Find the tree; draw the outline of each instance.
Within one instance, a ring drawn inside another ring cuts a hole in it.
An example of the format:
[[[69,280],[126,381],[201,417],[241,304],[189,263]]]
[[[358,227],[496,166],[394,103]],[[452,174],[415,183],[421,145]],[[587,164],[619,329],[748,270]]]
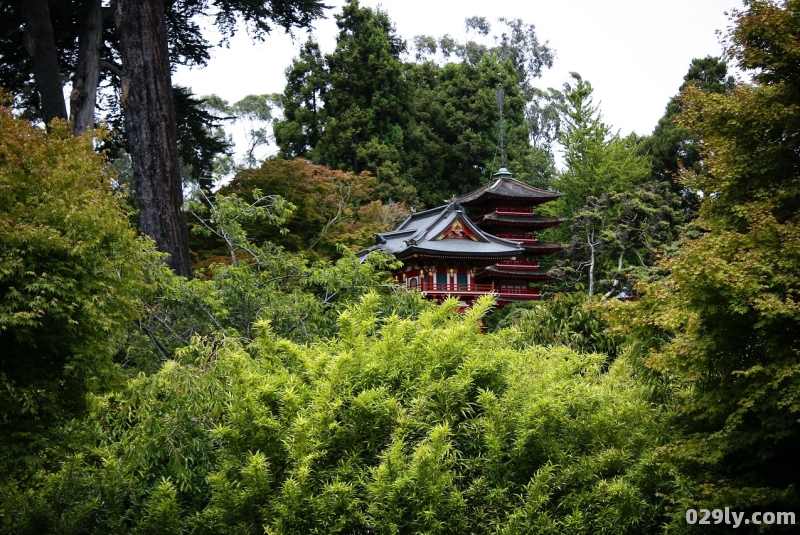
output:
[[[678,96],[670,101],[666,108],[664,115],[659,121],[652,134],[643,141],[640,147],[641,152],[649,156],[652,163],[651,180],[669,182],[674,193],[682,195],[687,203],[696,204],[697,200],[681,180],[681,170],[684,168],[700,172],[701,158],[697,148],[697,139],[688,131],[676,124],[683,108],[682,99]],[[710,92],[724,93],[732,89],[735,83],[734,78],[727,73],[727,64],[718,58],[709,56],[702,59],[693,59],[679,91],[682,92],[690,83]]]
[[[316,162],[330,167],[359,173],[366,170],[376,175],[382,188],[381,197],[408,198],[411,193],[402,176],[404,157],[404,135],[410,120],[411,94],[400,57],[406,49],[405,41],[398,37],[387,14],[382,11],[360,6],[357,0],[350,0],[336,18],[339,31],[335,51],[321,59],[316,43],[306,43],[299,57],[287,71],[288,84],[284,96],[286,120],[276,124],[276,137],[283,156],[290,157],[312,154]]]
[[[647,179],[647,160],[637,154],[636,150],[639,140],[632,134],[624,138],[612,133],[610,127],[604,123],[598,107],[592,104],[592,85],[576,73],[572,73],[574,84],[564,83],[563,101],[560,105],[562,127],[558,139],[563,148],[566,170],[558,176],[554,185],[565,194],[559,201],[558,211],[563,215],[569,216],[584,203],[588,196],[599,197],[605,193],[630,190]]]
[[[313,152],[319,143],[321,130],[327,117],[324,105],[323,93],[327,90],[324,60],[317,43],[310,38],[301,48],[299,56],[286,71],[287,85],[281,100],[285,120],[276,122],[274,128],[276,141],[280,148],[280,156],[287,158],[306,156],[318,161]]]
[[[223,158],[231,159],[230,169],[225,169],[231,173],[237,169],[256,168],[264,159],[262,149],[274,142],[274,136],[270,131],[275,119],[273,110],[282,108],[281,95],[277,94],[264,94],[260,95],[247,95],[240,100],[232,104],[214,94],[203,98],[203,106],[206,113],[221,114],[213,132],[220,138],[226,138],[225,130],[220,126],[223,121],[234,121],[239,125],[247,143],[244,155],[240,161],[234,161],[228,153]]]
[[[463,63],[448,63],[441,67],[428,63],[410,66],[407,74],[414,87],[414,117],[407,135],[406,166],[420,197],[426,205],[439,205],[451,196],[467,193],[483,184],[500,167],[499,140],[499,115],[497,93],[501,86],[504,91],[505,144],[509,168],[522,175],[530,149],[524,112],[525,102],[519,88],[516,70],[510,61],[501,61],[495,55],[485,54],[475,64]]]
[[[451,55],[461,60],[462,66],[477,66],[490,55],[501,65],[509,61],[516,73],[514,77],[504,74],[505,79],[494,82],[502,84],[511,104],[505,109],[506,143],[509,154],[509,164],[516,178],[547,189],[556,170],[552,147],[558,133],[559,119],[555,105],[560,95],[552,90],[544,91],[533,86],[535,79],[540,77],[543,69],[553,67],[554,52],[547,44],[540,41],[533,24],[526,24],[520,19],[497,18],[499,33],[492,34],[492,24],[484,17],[470,17],[465,20],[465,30],[468,40],[460,43],[448,35],[439,38],[423,35],[414,37],[418,63],[428,62],[441,66],[448,63]],[[474,129],[493,143],[491,155],[485,162],[471,164],[483,172],[481,179],[485,180],[496,171],[499,163],[497,156],[497,123],[499,119],[487,102],[466,103],[462,102],[466,114],[482,112],[493,122],[495,128],[485,132]],[[524,131],[529,135],[528,144],[520,137]],[[522,104],[514,103],[515,98],[522,98]],[[524,109],[524,120],[519,114],[519,109]],[[468,172],[466,167],[455,174]]]
[[[53,0],[66,23],[79,22],[61,30],[50,24],[61,39],[52,38],[66,50],[60,54],[68,64],[48,61],[47,71],[34,71],[37,85],[60,78],[63,69],[74,74],[74,88],[78,96],[95,92],[93,69],[103,66],[118,79],[120,102],[126,113],[126,129],[140,211],[141,229],[155,238],[160,250],[168,253],[170,266],[182,275],[191,275],[185,217],[181,211],[182,193],[175,112],[171,92],[170,71],[174,63],[203,64],[208,58],[211,45],[202,35],[200,28],[192,20],[193,16],[215,10],[217,25],[225,37],[234,34],[239,18],[245,22],[257,38],[270,31],[272,22],[288,29],[294,26],[306,26],[321,13],[322,5],[316,0],[300,0],[259,2],[183,0],[166,4],[157,0],[118,0],[103,20],[110,22],[112,10],[117,29],[105,28],[103,53],[96,55],[85,50],[72,54],[76,41],[83,48],[97,45],[97,10],[101,0],[83,0],[76,11],[70,2]],[[16,3],[6,8],[13,25],[22,12]],[[8,71],[26,70],[25,61],[8,61]],[[13,81],[23,85],[31,78],[24,73],[14,73]],[[46,27],[45,10],[38,9],[34,12],[37,22]],[[79,38],[75,28],[83,28],[92,38]],[[12,47],[16,44],[13,37],[0,46]],[[122,66],[114,64],[116,57],[122,58]],[[81,125],[94,123],[81,118]]]
[[[143,300],[153,291],[145,271],[155,266],[161,256],[154,253],[150,242],[138,237],[112,192],[111,179],[104,171],[105,159],[93,150],[94,139],[88,135],[73,139],[66,120],[51,121],[51,134],[31,126],[27,121],[14,119],[9,107],[0,108],[0,220],[4,230],[0,237],[0,435],[0,471],[7,474],[24,467],[15,465],[14,458],[37,462],[36,452],[58,433],[50,434],[54,425],[83,412],[87,392],[111,387],[118,379],[113,359],[123,344],[126,324],[136,316]]]
[[[576,271],[580,274],[586,270],[588,283],[588,298],[591,299],[595,293],[596,272],[603,252],[609,245],[609,237],[607,231],[608,221],[610,214],[610,200],[607,194],[597,198],[590,196],[586,198],[586,203],[584,207],[573,214],[570,230],[574,233],[569,247],[565,254],[569,257],[577,257],[581,259],[576,267]]]
[[[574,233],[571,241],[563,253],[568,265],[564,262],[553,271],[563,280],[568,280],[573,273],[580,279],[586,272],[589,298],[595,294],[596,281],[612,288],[622,282],[631,286],[635,280],[649,279],[659,256],[676,241],[684,219],[678,196],[672,192],[666,182],[644,183],[631,191],[603,194],[599,198],[587,197],[585,205],[574,214],[570,228]]]
[[[397,35],[386,13],[360,7],[357,0],[352,0],[344,7],[341,15],[336,16],[338,31],[336,50],[325,58],[329,79],[329,88],[325,96],[329,119],[323,132],[317,149],[323,162],[359,173],[363,170],[370,170],[386,183],[398,178],[399,167],[403,156],[403,132],[410,116],[410,91],[403,72],[400,56],[406,49],[405,42]]]
[[[688,186],[703,192],[697,222],[702,231],[695,239],[684,238],[683,248],[662,263],[672,276],[655,284],[642,286],[647,298],[630,312],[642,320],[630,322],[640,331],[640,344],[652,346],[645,362],[686,389],[674,398],[685,434],[682,440],[668,451],[672,460],[693,484],[682,504],[749,507],[758,510],[798,507],[796,483],[800,477],[794,458],[800,443],[800,377],[798,370],[800,319],[797,302],[800,297],[800,258],[798,146],[800,73],[797,69],[800,13],[800,2],[791,0],[783,2],[747,1],[743,11],[733,11],[727,54],[741,67],[753,72],[753,83],[741,83],[726,93],[712,92],[688,83],[682,94],[683,112],[678,125],[695,135],[703,162],[701,172],[686,172]]]
[[[140,207],[139,224],[142,231],[155,240],[160,250],[169,254],[168,264],[180,275],[191,276],[191,270],[185,214],[182,210],[183,196],[177,140],[177,129],[172,92],[164,4],[159,0],[118,0],[115,13],[120,34],[120,53],[125,71],[122,81],[121,101],[125,114],[125,129],[132,158],[134,185]]]
[[[208,194],[213,186],[219,160],[229,156],[232,148],[230,140],[226,137],[222,128],[222,123],[228,117],[221,117],[216,113],[220,110],[210,104],[213,97],[196,98],[187,87],[173,86],[173,97],[177,120],[177,133],[183,183],[194,183]]]
[[[49,125],[53,118],[66,118],[66,109],[61,91],[61,82],[58,76],[58,61],[48,5],[46,0],[32,0],[23,3],[21,9],[25,22],[24,46],[32,61],[36,88],[39,94],[42,108],[42,116],[45,123]]]
[[[299,159],[291,160],[276,159],[264,162],[259,169],[242,170],[230,184],[219,190],[222,195],[235,194],[248,199],[255,189],[270,195],[279,195],[294,206],[292,213],[288,215],[282,229],[260,225],[244,225],[249,234],[256,243],[271,242],[286,248],[289,252],[301,252],[310,257],[331,259],[339,256],[338,245],[359,249],[371,245],[375,233],[389,231],[408,213],[402,204],[373,201],[377,180],[367,172],[355,173],[335,170]]]
[[[556,129],[549,93],[535,91],[530,82],[552,63],[552,51],[538,40],[533,26],[518,20],[500,19],[501,36],[493,36],[493,47],[471,40],[462,44],[449,37],[416,36],[416,63],[401,63],[400,56],[406,45],[396,36],[387,15],[349,3],[339,20],[342,29],[335,53],[322,56],[315,42],[306,43],[287,74],[288,84],[283,97],[285,120],[275,123],[276,138],[284,157],[302,156],[332,167],[356,171],[366,168],[379,179],[379,196],[434,205],[479,186],[499,168],[499,114],[496,94],[501,85],[505,93],[505,143],[511,168],[520,178],[546,185],[554,168],[550,145]],[[486,38],[492,30],[488,20],[475,16],[464,21],[468,32]],[[355,60],[355,54],[374,62],[371,66]]]
[[[522,171],[521,176],[527,178],[527,182],[542,189],[552,189],[556,171],[553,147],[557,140],[561,129],[561,123],[559,111],[559,105],[562,101],[561,93],[551,88],[545,91],[532,87],[529,93],[525,114],[529,134],[530,148],[530,154],[527,167]]]

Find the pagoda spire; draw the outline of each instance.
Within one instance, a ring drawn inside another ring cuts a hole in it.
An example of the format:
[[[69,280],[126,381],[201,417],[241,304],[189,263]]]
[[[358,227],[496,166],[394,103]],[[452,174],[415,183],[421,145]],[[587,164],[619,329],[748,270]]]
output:
[[[504,106],[504,97],[505,95],[502,83],[499,83],[497,91],[497,104],[499,111],[499,140],[500,160],[500,168],[504,170],[507,166],[505,147],[505,128],[503,112]]]

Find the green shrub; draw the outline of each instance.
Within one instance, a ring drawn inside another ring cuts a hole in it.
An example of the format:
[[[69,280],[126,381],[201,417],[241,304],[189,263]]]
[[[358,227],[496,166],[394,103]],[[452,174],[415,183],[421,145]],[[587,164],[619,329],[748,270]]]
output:
[[[461,316],[455,300],[423,311],[417,319],[380,316],[381,298],[369,293],[360,304],[341,314],[337,338],[312,345],[299,345],[275,336],[267,323],[259,322],[254,340],[247,348],[230,336],[198,338],[155,374],[131,380],[123,392],[99,398],[83,425],[95,433],[97,444],[73,457],[56,473],[41,472],[25,487],[8,485],[0,490],[0,517],[6,533],[67,533],[148,532],[157,524],[174,533],[652,533],[665,519],[663,496],[673,483],[654,461],[654,450],[665,438],[661,415],[642,399],[624,357],[607,367],[603,355],[576,353],[564,347],[513,349],[514,332],[480,334],[479,319],[492,304],[486,299]]]
[[[579,292],[570,294],[558,293],[550,300],[538,302],[525,308],[516,309],[500,323],[501,327],[511,325],[520,332],[519,341],[525,345],[562,346],[581,352],[594,352],[606,354],[613,359],[618,355],[622,340],[620,334],[613,332],[603,312],[607,302],[598,300],[588,301],[585,294]]]
[[[28,122],[14,119],[9,108],[0,107],[0,299],[0,472],[7,475],[16,461],[35,462],[42,460],[28,449],[38,441],[43,441],[51,425],[81,412],[87,393],[112,384],[115,378],[114,354],[119,350],[126,323],[136,315],[142,298],[151,290],[144,277],[145,266],[158,260],[149,242],[137,237],[109,186],[109,177],[104,174],[105,157],[93,151],[93,137],[72,138],[66,123],[53,123],[51,134],[31,126]]]

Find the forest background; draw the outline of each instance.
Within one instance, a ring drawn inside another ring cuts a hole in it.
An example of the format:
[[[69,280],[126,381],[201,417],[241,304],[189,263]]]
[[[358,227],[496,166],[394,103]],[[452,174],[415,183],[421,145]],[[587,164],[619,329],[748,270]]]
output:
[[[525,21],[467,18],[464,41],[445,36],[416,36],[410,44],[396,34],[388,13],[349,2],[335,18],[340,31],[335,50],[324,55],[312,39],[303,44],[281,95],[254,95],[232,104],[169,84],[174,64],[206,61],[211,44],[190,17],[214,9],[223,34],[244,21],[256,35],[274,26],[303,27],[322,13],[320,3],[161,2],[37,2],[3,3],[0,84],[13,95],[2,110],[0,308],[3,529],[13,533],[156,532],[538,532],[613,533],[688,532],[686,508],[797,511],[798,351],[797,45],[800,3],[750,1],[732,14],[724,58],[694,59],[683,84],[651,136],[621,135],[603,121],[589,82],[576,73],[562,88],[542,90],[535,82],[554,54]],[[569,245],[551,272],[558,278],[545,302],[492,312],[488,299],[461,316],[454,301],[436,306],[389,284],[384,272],[393,259],[377,256],[362,264],[351,253],[374,232],[389,229],[412,207],[432,206],[484,183],[497,167],[501,108],[508,165],[524,182],[565,193],[551,210],[569,221],[549,237]],[[265,162],[232,159],[222,124],[247,121],[253,148],[273,132],[281,154]],[[629,304],[606,298],[624,285],[635,286],[641,300]],[[728,75],[727,61],[753,76],[739,83]],[[67,78],[74,86],[68,116],[62,90]],[[555,170],[554,144],[563,147],[564,169]],[[233,172],[235,180],[219,191],[213,181]],[[101,117],[109,126],[88,134]]]

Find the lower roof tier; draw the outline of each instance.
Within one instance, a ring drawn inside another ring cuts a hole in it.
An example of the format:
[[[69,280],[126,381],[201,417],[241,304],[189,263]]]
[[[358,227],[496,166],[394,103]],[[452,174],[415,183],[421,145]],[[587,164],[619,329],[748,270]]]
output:
[[[533,229],[539,229],[555,227],[566,220],[564,218],[541,216],[533,214],[527,215],[510,215],[499,213],[495,211],[489,213],[476,216],[473,220],[480,228],[509,226],[518,227],[525,227]]]
[[[546,271],[541,269],[533,270],[523,270],[499,266],[491,266],[475,274],[475,279],[482,280],[493,278],[512,278],[524,280],[548,280],[553,278]]]
[[[560,252],[564,249],[564,245],[553,243],[535,242],[537,243],[523,243],[522,245],[525,251],[525,254],[532,256],[546,254],[551,254]]]

